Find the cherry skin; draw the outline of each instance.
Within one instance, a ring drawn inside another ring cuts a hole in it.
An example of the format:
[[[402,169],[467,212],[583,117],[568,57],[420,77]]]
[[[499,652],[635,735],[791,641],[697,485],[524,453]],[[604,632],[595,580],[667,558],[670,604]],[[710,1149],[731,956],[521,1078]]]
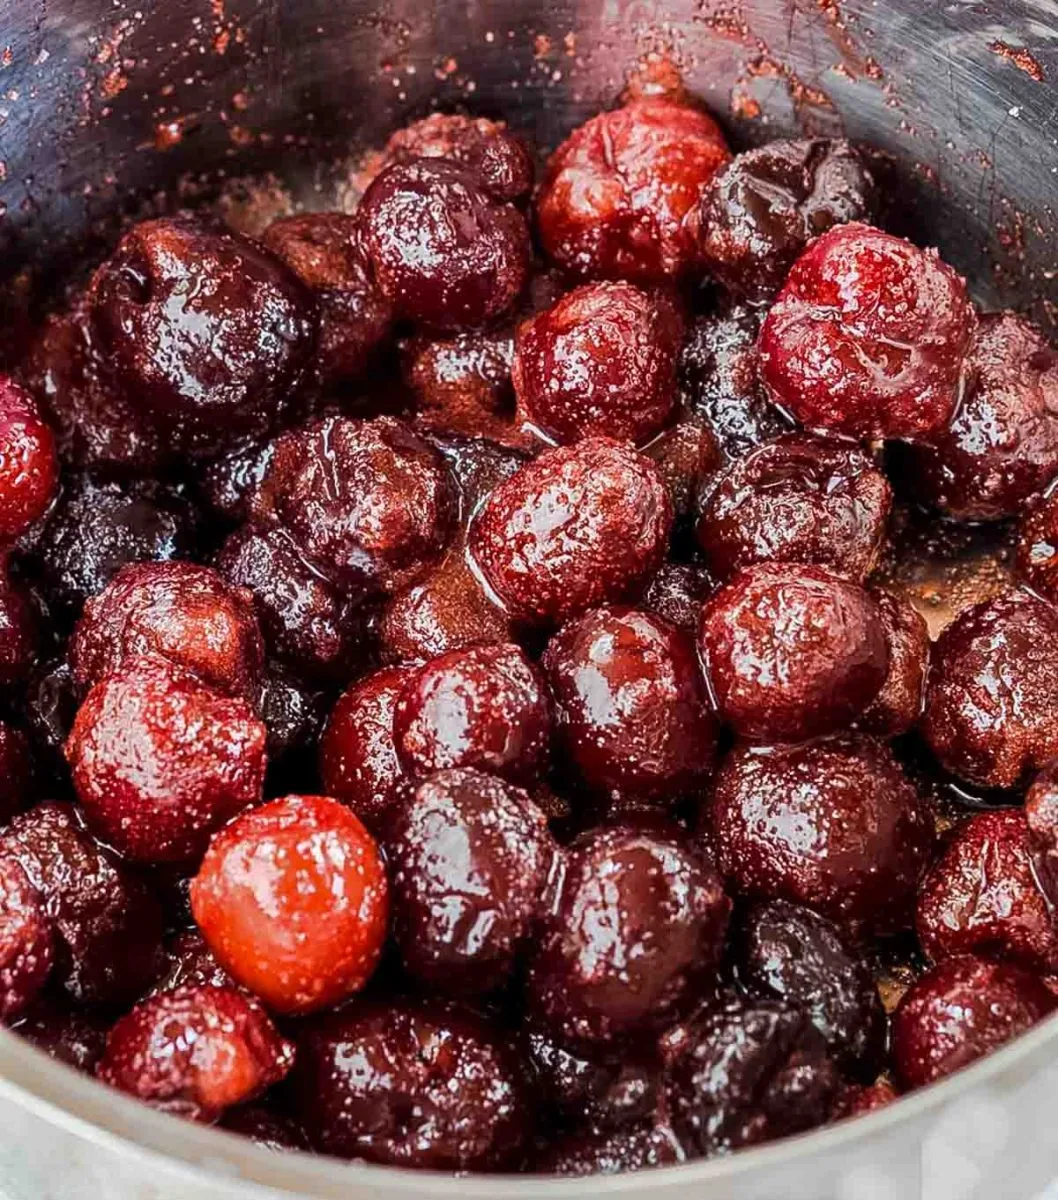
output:
[[[551,701],[541,672],[515,644],[503,643],[452,651],[426,664],[403,688],[394,715],[394,739],[399,760],[409,775],[426,775],[437,770],[458,767],[475,767],[526,785],[538,782],[547,767],[552,723]]]
[[[0,375],[0,543],[11,543],[46,513],[57,490],[59,465],[55,439],[31,394],[9,377]]]
[[[931,868],[921,886],[915,926],[923,949],[934,961],[960,954],[1008,958],[1045,973],[1058,967],[1058,940],[1049,905],[1034,878],[1029,827],[1024,811],[1010,809],[976,814],[954,831],[944,853]]]
[[[253,1099],[287,1074],[293,1063],[294,1047],[279,1035],[261,1007],[244,993],[233,988],[200,986],[159,993],[138,1005],[112,1028],[96,1072],[99,1079],[165,1112],[203,1123],[214,1123],[226,1109]]]
[[[355,815],[335,800],[316,796],[287,796],[247,812],[215,836],[190,887],[193,916],[218,961],[236,981],[248,987],[276,1012],[295,1014],[313,1012],[340,1003],[364,986],[377,964],[387,931],[388,890],[385,872],[376,843]]]
[[[718,125],[701,109],[663,97],[643,97],[613,111],[601,113],[578,127],[551,157],[536,200],[537,229],[546,255],[569,273],[594,278],[626,279],[642,283],[662,283],[678,280],[698,266],[699,252],[696,240],[697,206],[706,185],[730,155]]]
[[[879,692],[889,667],[888,645],[873,601],[864,590],[817,567],[765,562],[742,571],[709,599],[702,611],[697,643],[720,719],[742,737],[762,742],[796,741],[840,730],[860,715]]]
[[[653,463],[624,444],[608,438],[594,437],[546,452],[491,491],[472,521],[468,548],[472,558],[513,619],[545,624],[560,623],[602,603],[624,600],[643,589],[662,562],[672,518],[671,505]]]
[[[762,328],[759,345],[762,375],[772,399],[806,427],[827,429],[853,437],[922,438],[942,430],[956,411],[965,359],[976,322],[963,280],[932,251],[924,251],[900,238],[855,222],[833,228],[817,239],[796,262]]]
[[[892,1021],[892,1055],[898,1079],[907,1088],[924,1086],[972,1063],[1030,1028],[1054,1009],[1056,999],[1037,976],[1016,965],[992,962],[966,955],[947,959],[918,980],[904,995]]]

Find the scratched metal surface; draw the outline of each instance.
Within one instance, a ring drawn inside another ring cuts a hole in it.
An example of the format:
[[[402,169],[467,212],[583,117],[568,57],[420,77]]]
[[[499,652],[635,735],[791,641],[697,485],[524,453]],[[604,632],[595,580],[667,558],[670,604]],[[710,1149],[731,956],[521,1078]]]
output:
[[[1058,159],[1058,0],[951,0],[746,0],[741,5],[712,0],[600,0],[596,2],[393,0],[381,5],[344,0],[138,0],[2,0],[0,12],[0,261],[8,278],[30,262],[44,268],[33,278],[45,287],[51,269],[68,270],[72,255],[113,237],[115,216],[160,195],[195,199],[235,173],[272,171],[312,204],[324,202],[334,181],[320,165],[381,139],[396,122],[437,104],[505,115],[551,146],[580,118],[614,99],[636,57],[652,49],[671,53],[740,143],[795,129],[840,129],[891,154],[897,195],[921,238],[934,241],[971,277],[978,296],[989,304],[1035,305],[1037,316],[1053,323],[1050,303],[1058,301],[1055,195]]]

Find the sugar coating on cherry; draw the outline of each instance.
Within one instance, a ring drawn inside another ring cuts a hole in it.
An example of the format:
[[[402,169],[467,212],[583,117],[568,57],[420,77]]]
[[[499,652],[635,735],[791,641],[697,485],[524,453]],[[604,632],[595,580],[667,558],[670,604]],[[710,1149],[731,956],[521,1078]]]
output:
[[[389,598],[380,616],[377,631],[383,661],[393,663],[431,659],[447,653],[483,644],[510,642],[513,632],[511,620],[473,569],[468,559],[465,537],[459,534],[441,562],[422,579],[409,585]]]

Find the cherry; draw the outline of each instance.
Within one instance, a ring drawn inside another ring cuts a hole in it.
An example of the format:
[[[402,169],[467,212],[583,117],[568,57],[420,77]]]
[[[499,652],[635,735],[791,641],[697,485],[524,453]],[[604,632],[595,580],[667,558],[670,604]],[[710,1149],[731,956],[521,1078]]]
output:
[[[545,919],[529,967],[528,1002],[530,1014],[563,1038],[581,1042],[598,1042],[671,1024],[693,1000],[719,959],[731,905],[716,875],[702,856],[679,840],[631,826],[594,829],[578,838],[567,851],[566,867],[552,911]]]
[[[367,1003],[334,1014],[306,1030],[298,1046],[298,1064],[293,1081],[298,1113],[318,1150],[324,1153],[398,1166],[450,1171],[517,1169],[530,1132],[532,1109],[525,1082],[526,1068],[505,1038],[480,1017],[454,1007],[397,1000]]]
[[[797,261],[761,329],[759,348],[762,376],[772,398],[801,423],[856,437],[920,439],[944,429],[956,410],[975,318],[963,280],[932,251],[924,251],[900,238],[857,222],[832,228],[813,242]]]
[[[1044,973],[1058,968],[1058,934],[1053,923],[1051,909],[1034,878],[1027,820],[1023,810],[1010,809],[976,814],[954,831],[942,856],[933,864],[920,889],[916,926],[921,946],[934,961],[960,954],[1008,957]]]
[[[1031,1027],[1054,1009],[1056,1000],[1038,977],[1013,964],[996,963],[967,955],[949,958],[925,974],[905,993],[892,1019],[892,1056],[898,1079],[907,1088],[927,1085],[970,1064]]]
[[[933,825],[929,810],[886,746],[867,738],[846,736],[795,746],[735,748],[721,766],[713,790],[701,810],[701,831],[715,854],[718,869],[738,894],[765,899],[785,900],[814,909],[856,938],[862,932],[891,933],[905,927],[912,913],[917,885],[928,861],[933,840]]]
[[[388,893],[385,871],[374,840],[351,810],[327,797],[294,795],[273,801],[244,813],[215,836],[190,887],[193,916],[215,957],[236,981],[250,988],[274,1011],[297,1015],[335,1005],[361,989],[375,969],[387,931]]]
[[[162,911],[155,896],[133,872],[108,850],[104,850],[83,828],[70,805],[46,802],[16,817],[0,835],[0,862],[17,864],[36,891],[51,929],[54,948],[54,974],[69,996],[82,1004],[118,1006],[130,1003],[153,983],[161,968]]]
[[[757,303],[769,301],[784,283],[788,271],[811,240],[836,225],[870,219],[875,201],[875,183],[860,154],[847,142],[820,139],[776,140],[740,153],[715,174],[702,195],[700,211],[702,261],[710,274],[733,292]]]
[[[525,198],[532,189],[534,170],[533,157],[524,140],[508,128],[504,122],[455,114],[434,113],[397,131],[387,141],[383,154],[384,163],[408,163],[418,158],[440,158],[455,162],[473,171],[486,191],[500,199],[517,200]]]
[[[536,201],[537,230],[546,255],[559,266],[576,275],[659,283],[685,277],[699,265],[700,255],[696,237],[697,206],[708,181],[731,156],[718,125],[702,109],[664,97],[643,97],[613,111],[601,113],[578,127],[552,155]]]
[[[516,645],[508,643],[452,651],[426,664],[403,688],[394,715],[394,739],[399,760],[410,775],[423,775],[442,768],[475,767],[528,784],[538,780],[547,766],[551,724],[551,701],[539,670]]]
[[[587,436],[606,435],[642,444],[661,430],[672,412],[676,398],[676,360],[683,333],[683,322],[675,303],[663,292],[650,293],[624,282],[602,282],[578,287],[519,327],[512,374],[521,422],[556,443],[569,443]]]
[[[57,490],[59,465],[55,439],[31,394],[16,381],[5,375],[0,375],[0,543],[10,543],[19,537],[46,513]]]
[[[331,714],[320,742],[320,779],[328,793],[348,805],[367,826],[376,832],[381,828],[397,800],[406,774],[398,758],[394,734],[394,721],[398,702],[406,684],[415,678],[418,669],[412,665],[383,669],[355,683],[340,697]]]
[[[199,1122],[212,1123],[228,1108],[251,1100],[285,1076],[293,1064],[294,1047],[279,1035],[260,1006],[242,992],[230,987],[189,986],[151,996],[118,1021],[108,1035],[106,1048],[95,1072],[100,1080],[163,1111]]]
[[[392,592],[421,576],[443,550],[455,518],[455,497],[451,479],[438,452],[397,418],[381,417],[367,422],[334,415],[281,437],[253,501],[253,512],[260,522],[284,528],[312,565],[347,589]]]
[[[567,623],[549,645],[543,661],[555,697],[559,746],[584,782],[595,791],[612,798],[669,801],[694,793],[708,775],[713,765],[717,735],[691,637],[650,613],[619,607],[603,607]]]
[[[884,475],[863,452],[848,443],[793,433],[765,444],[736,461],[717,482],[698,521],[695,535],[713,574],[725,580],[741,569],[762,562],[792,562],[816,564],[861,584],[876,564],[885,534],[893,493]]]
[[[736,459],[789,429],[790,423],[783,413],[769,402],[759,376],[757,343],[762,317],[756,308],[738,304],[724,306],[717,314],[697,317],[691,325],[678,362],[678,375],[685,401],[690,411],[706,421],[727,458]]]
[[[513,619],[557,624],[602,603],[626,600],[644,588],[662,561],[672,518],[670,503],[653,464],[625,444],[608,438],[591,437],[570,446],[549,450],[490,492],[472,522],[469,553]]]
[[[266,729],[244,699],[226,697],[180,666],[161,659],[132,659],[92,687],[77,715],[65,749],[74,784],[90,825],[124,856],[147,862],[191,862],[201,855],[212,833],[238,812],[260,798],[264,778]]]
[[[888,640],[889,666],[885,682],[856,724],[859,729],[884,737],[893,737],[905,733],[917,723],[922,713],[930,658],[930,640],[926,621],[908,600],[883,590],[871,592]]]
[[[943,767],[966,782],[988,788],[1011,788],[1048,763],[1058,752],[1058,730],[1052,718],[1058,699],[1058,615],[1051,605],[1026,592],[1013,590],[967,609],[948,626],[934,647],[922,725],[923,735]]]
[[[1058,476],[1058,356],[1038,327],[1014,312],[983,315],[966,358],[964,394],[956,416],[946,428],[915,449],[912,460],[917,499],[929,501],[958,520],[979,521],[1016,516]]]
[[[287,268],[259,245],[214,223],[187,214],[143,221],[127,232],[112,256],[95,273],[86,296],[93,335],[98,340],[109,371],[126,392],[148,407],[152,419],[175,450],[207,455],[222,449],[234,434],[257,434],[274,428],[289,403],[312,349],[316,319],[313,297]]]
[[[765,562],[742,571],[708,600],[702,611],[697,642],[720,719],[740,736],[758,741],[796,741],[841,729],[860,715],[879,692],[888,671],[888,647],[875,604],[864,590],[817,567]]]
[[[390,306],[376,285],[361,239],[358,220],[339,212],[314,212],[285,217],[273,222],[262,234],[262,243],[296,275],[315,297],[318,311],[318,328],[313,365],[317,381],[325,386],[359,377],[391,330],[392,314]]]
[[[249,592],[229,585],[214,569],[185,562],[131,564],[122,568],[99,595],[88,601],[70,642],[70,661],[76,685],[84,691],[134,658],[146,655],[159,657],[187,669],[208,685],[224,693],[243,697],[256,706],[261,696],[264,648]]]
[[[379,290],[398,315],[428,328],[444,331],[485,324],[500,317],[513,306],[527,281],[531,244],[525,219],[517,208],[487,190],[478,172],[454,161],[435,158],[420,158],[388,166],[374,179],[361,200],[357,215],[362,239]]]
[[[861,1077],[874,1078],[884,1049],[886,1029],[885,1014],[872,974],[861,957],[845,943],[837,926],[811,910],[782,900],[753,904],[740,920],[735,940],[735,960],[740,984],[753,995],[763,999],[776,999],[807,1014],[826,1042],[828,1053],[846,1070]]]
[[[446,993],[466,996],[488,992],[507,981],[544,909],[545,892],[557,853],[544,815],[523,791],[483,772],[465,769],[440,771],[419,783],[396,808],[384,843],[392,881],[394,937],[406,969],[420,983]]]
[[[121,568],[133,562],[160,562],[188,558],[197,547],[197,515],[193,506],[174,489],[147,481],[123,481],[99,479],[89,473],[64,478],[63,490],[44,527],[34,556],[43,576],[44,589],[50,604],[77,616],[87,600],[99,593]]]
[[[0,1020],[9,1021],[25,1010],[44,984],[53,966],[54,948],[52,926],[45,909],[43,898],[15,858],[3,856],[0,860]]]

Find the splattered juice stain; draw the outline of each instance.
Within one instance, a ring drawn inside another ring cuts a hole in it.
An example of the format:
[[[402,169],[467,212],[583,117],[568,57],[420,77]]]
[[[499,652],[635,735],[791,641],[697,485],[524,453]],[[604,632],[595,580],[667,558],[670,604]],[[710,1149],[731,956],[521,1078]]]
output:
[[[1014,47],[1000,40],[995,40],[990,45],[990,50],[998,56],[1007,60],[1037,82],[1045,82],[1045,76],[1042,66],[1036,58],[1024,47]]]

